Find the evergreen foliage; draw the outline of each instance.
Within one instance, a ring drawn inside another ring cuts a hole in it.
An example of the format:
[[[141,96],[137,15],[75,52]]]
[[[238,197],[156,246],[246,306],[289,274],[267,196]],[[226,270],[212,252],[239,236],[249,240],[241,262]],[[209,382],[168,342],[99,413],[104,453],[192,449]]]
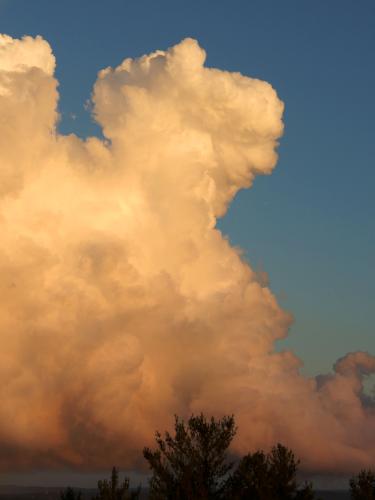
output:
[[[65,490],[60,493],[60,499],[63,500],[81,500],[82,496],[82,495],[81,491],[76,491],[71,487],[67,487]]]
[[[260,500],[268,500],[272,499],[285,500],[311,500],[315,498],[311,484],[306,484],[302,487],[298,487],[296,476],[299,462],[295,457],[292,451],[281,444],[277,444],[268,455],[262,451],[258,451],[253,454],[249,453],[242,458],[230,480],[230,485],[228,497],[234,500],[243,500],[247,499]]]
[[[274,446],[269,454],[259,451],[245,455],[232,473],[233,463],[228,460],[228,448],[236,432],[234,416],[226,416],[219,420],[212,418],[208,420],[202,413],[199,416],[192,416],[186,423],[175,416],[175,435],[173,436],[166,432],[164,438],[157,431],[156,436],[157,449],[153,450],[145,448],[143,452],[152,472],[150,483],[150,496],[151,500],[267,500],[313,500],[315,496],[311,484],[297,485],[296,475],[299,463],[292,451],[280,444]]]
[[[233,465],[228,459],[227,454],[228,447],[236,432],[235,424],[233,416],[226,416],[216,421],[213,416],[209,421],[204,415],[191,416],[186,423],[175,415],[175,436],[173,437],[166,431],[164,439],[158,431],[156,437],[157,449],[153,451],[148,448],[144,448],[144,457],[148,462],[153,474],[150,483],[150,498],[156,500],[187,500],[220,499],[225,498],[228,475]]]
[[[121,485],[119,479],[118,470],[114,467],[113,467],[110,480],[98,480],[98,493],[93,500],[135,500],[139,499],[140,493],[140,488],[134,491],[130,491],[130,482],[128,478],[125,478]]]
[[[350,486],[350,492],[352,500],[375,500],[375,472],[371,470],[362,470],[359,474],[351,479],[349,484]]]

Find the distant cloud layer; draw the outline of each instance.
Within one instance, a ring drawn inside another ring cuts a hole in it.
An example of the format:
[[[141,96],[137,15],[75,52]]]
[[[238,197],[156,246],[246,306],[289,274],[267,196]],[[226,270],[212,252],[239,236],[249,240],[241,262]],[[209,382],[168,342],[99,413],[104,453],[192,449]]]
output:
[[[249,188],[256,174],[270,174],[277,161],[275,149],[283,130],[283,105],[270,84],[234,73],[204,67],[205,53],[192,38],[175,46],[100,72],[93,93],[93,112],[107,140],[59,135],[56,130],[57,83],[53,76],[55,61],[48,43],[39,37],[15,40],[4,35],[0,37],[0,214],[1,236],[0,259],[0,465],[3,470],[68,466],[83,468],[108,466],[137,467],[142,465],[141,446],[152,443],[154,430],[170,427],[174,413],[185,416],[202,411],[209,415],[235,414],[239,430],[233,450],[242,453],[280,441],[293,448],[309,470],[351,472],[375,462],[375,417],[373,404],[363,393],[363,377],[375,371],[375,358],[366,353],[352,353],[337,361],[332,374],[309,379],[299,375],[300,360],[291,352],[274,352],[274,341],[285,337],[292,318],[278,306],[275,297],[215,226],[240,188]]]

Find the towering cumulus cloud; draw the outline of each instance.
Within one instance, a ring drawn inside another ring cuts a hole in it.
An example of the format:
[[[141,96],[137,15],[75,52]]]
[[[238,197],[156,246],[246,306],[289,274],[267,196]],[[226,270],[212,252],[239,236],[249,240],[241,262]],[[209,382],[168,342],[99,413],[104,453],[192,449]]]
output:
[[[365,466],[375,459],[375,410],[363,393],[363,376],[375,372],[375,359],[366,353],[350,354],[337,362],[332,374],[314,379],[299,375],[300,362],[291,352],[275,353],[274,342],[286,335],[291,319],[279,306],[270,291],[215,226],[239,189],[250,187],[255,175],[271,173],[277,159],[275,148],[282,133],[283,105],[269,84],[237,74],[204,67],[205,53],[193,39],[187,39],[165,52],[160,51],[100,72],[93,93],[94,114],[107,139],[62,136],[56,132],[57,83],[53,76],[54,58],[48,44],[42,39],[0,37],[0,301],[0,466],[4,469],[71,466],[81,468],[108,466],[113,463],[135,468],[142,462],[140,448],[152,441],[154,430],[169,427],[174,413],[185,416],[202,411],[210,416],[234,412],[240,430],[233,449],[241,453],[281,441],[294,449],[310,470],[345,471]]]

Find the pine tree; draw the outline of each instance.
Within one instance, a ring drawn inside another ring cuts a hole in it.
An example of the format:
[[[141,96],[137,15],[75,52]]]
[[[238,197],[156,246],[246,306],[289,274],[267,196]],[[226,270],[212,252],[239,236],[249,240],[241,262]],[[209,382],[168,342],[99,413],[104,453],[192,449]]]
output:
[[[71,487],[67,487],[65,490],[60,493],[60,499],[63,500],[81,500],[82,496],[82,495],[81,491],[76,491]]]
[[[358,475],[350,479],[350,492],[352,500],[375,500],[375,472],[371,470],[362,470]]]
[[[311,484],[307,483],[301,487],[297,486],[296,475],[299,463],[296,459],[292,451],[281,444],[277,444],[269,454],[259,451],[245,455],[240,461],[230,480],[230,486],[228,492],[228,498],[235,500],[243,500],[247,499],[258,500],[311,500],[315,498]]]
[[[123,482],[120,484],[118,471],[114,466],[111,475],[111,479],[108,481],[107,479],[98,481],[98,493],[93,500],[137,500],[140,495],[140,487],[136,491],[130,492],[130,483],[128,478],[125,478]]]
[[[197,416],[192,415],[186,423],[175,415],[175,435],[173,436],[166,432],[164,439],[158,431],[156,435],[157,450],[152,450],[146,447],[143,452],[152,472],[152,477],[150,481],[150,498],[156,500],[205,500],[226,498],[226,490],[229,473],[233,465],[228,459],[227,450],[236,432],[235,422],[233,416],[226,416],[216,421],[213,417],[209,420],[201,414]]]

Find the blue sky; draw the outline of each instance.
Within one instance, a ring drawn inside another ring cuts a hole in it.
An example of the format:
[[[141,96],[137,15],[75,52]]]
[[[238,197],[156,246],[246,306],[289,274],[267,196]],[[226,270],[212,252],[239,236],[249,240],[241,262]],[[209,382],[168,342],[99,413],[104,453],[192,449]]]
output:
[[[242,247],[252,266],[269,274],[271,286],[283,307],[291,311],[296,319],[289,338],[278,347],[291,347],[305,362],[305,373],[312,374],[329,371],[334,361],[346,352],[359,349],[375,352],[373,317],[375,290],[375,231],[374,163],[375,69],[374,63],[375,41],[375,3],[371,0],[314,0],[261,0],[202,0],[198,1],[144,0],[63,0],[2,0],[0,4],[0,31],[15,36],[40,34],[49,41],[57,59],[57,77],[60,83],[61,132],[84,136],[100,133],[84,106],[89,97],[98,70],[109,65],[117,65],[126,57],[134,57],[158,49],[164,49],[189,36],[196,38],[208,53],[207,64],[266,80],[272,84],[285,104],[285,134],[279,147],[280,159],[272,176],[257,179],[252,189],[239,194],[220,226],[234,244]]]

